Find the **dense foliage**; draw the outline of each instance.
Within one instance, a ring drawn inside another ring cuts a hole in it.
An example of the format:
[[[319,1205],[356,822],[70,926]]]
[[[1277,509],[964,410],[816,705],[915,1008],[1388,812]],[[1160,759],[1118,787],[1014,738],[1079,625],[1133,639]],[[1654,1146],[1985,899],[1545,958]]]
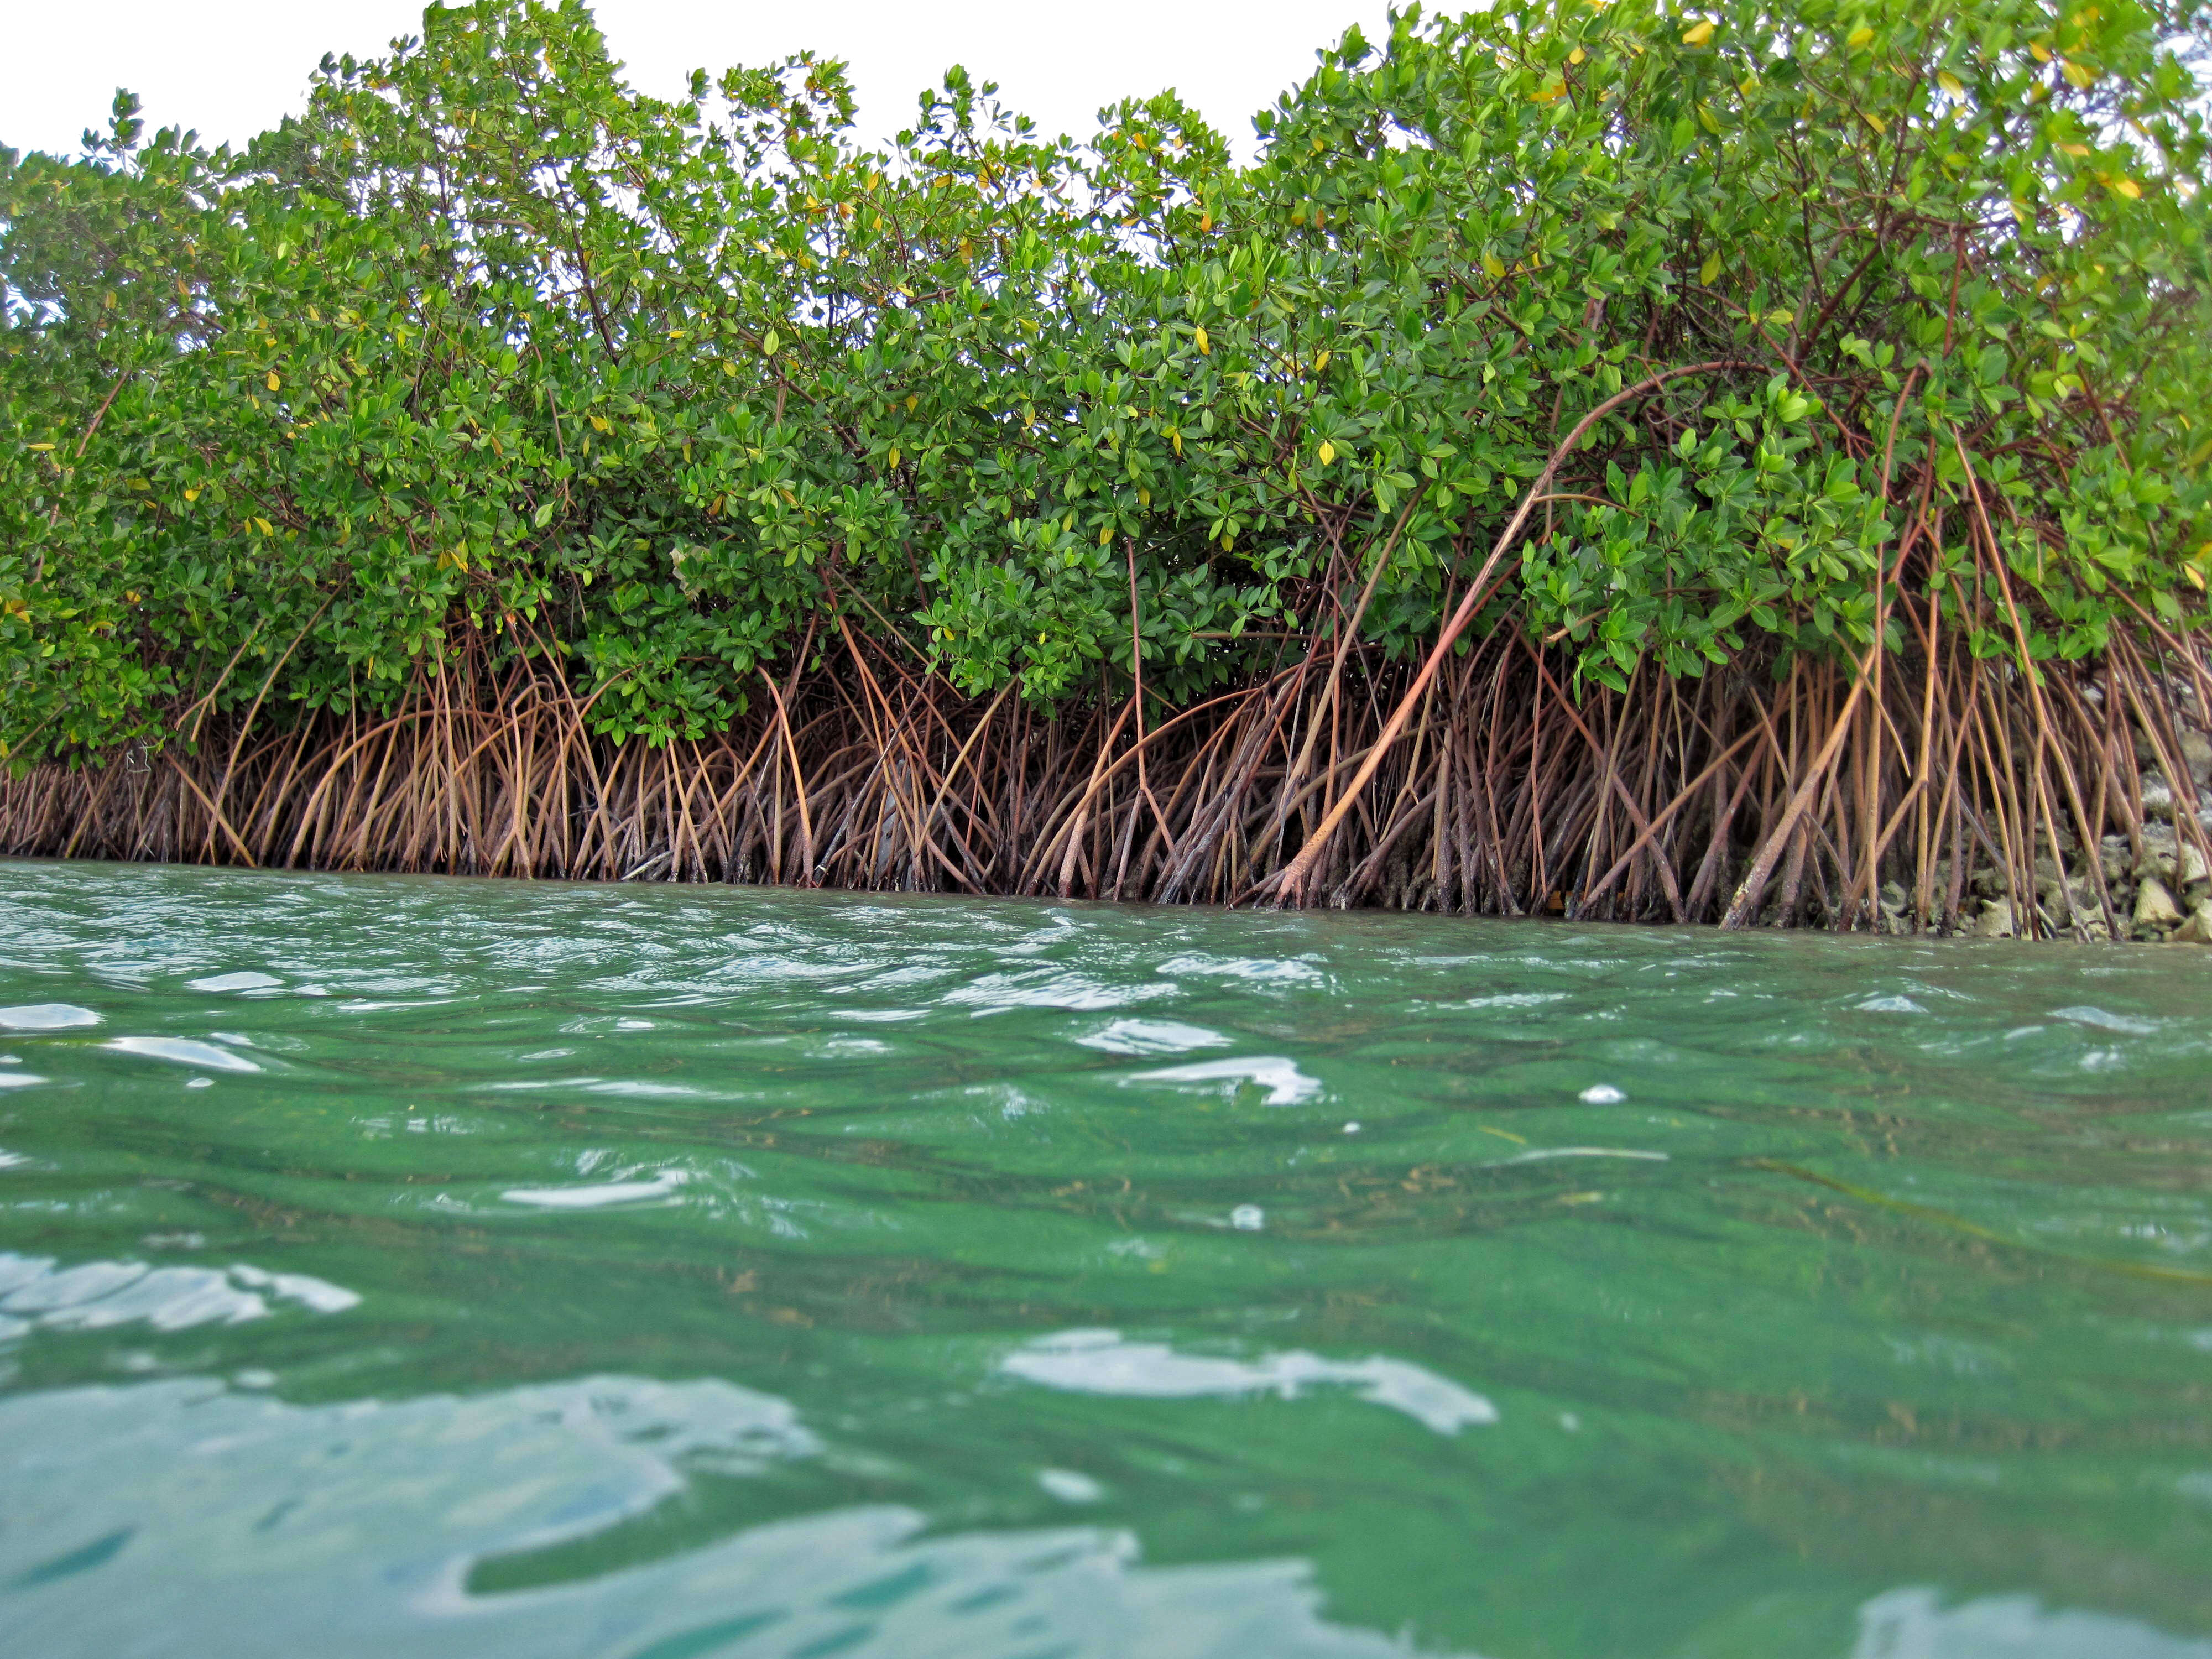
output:
[[[1459,18],[1402,14],[1384,44],[1351,34],[1260,122],[1250,167],[1171,94],[1111,108],[1090,141],[1045,140],[957,70],[888,153],[861,146],[839,67],[811,58],[693,82],[672,104],[628,90],[583,7],[488,1],[427,14],[424,35],[376,62],[325,61],[307,112],[237,154],[142,130],[127,98],[80,159],[0,152],[0,738],[18,763],[193,730],[206,709],[381,709],[426,692],[453,664],[534,654],[563,675],[608,735],[696,736],[765,694],[765,666],[896,632],[962,690],[1058,704],[1126,681],[1134,617],[1147,685],[1180,702],[1330,638],[1375,577],[1358,631],[1394,657],[1419,652],[1562,439],[1599,403],[1656,373],[1687,369],[1599,421],[1549,484],[1484,623],[1528,629],[1616,690],[1640,661],[1688,676],[1746,648],[1862,659],[1876,635],[1908,648],[1893,600],[1934,604],[1985,653],[2081,659],[2143,617],[2197,627],[2212,562],[2212,287],[2199,2],[1742,0],[1678,14],[1646,0],[1532,3]]]

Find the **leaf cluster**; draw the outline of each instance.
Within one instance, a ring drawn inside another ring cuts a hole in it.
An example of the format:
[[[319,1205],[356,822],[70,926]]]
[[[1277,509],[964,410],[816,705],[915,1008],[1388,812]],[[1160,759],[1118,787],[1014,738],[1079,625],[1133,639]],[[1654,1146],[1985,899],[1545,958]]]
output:
[[[424,34],[374,60],[325,59],[306,110],[238,153],[143,129],[127,97],[77,158],[0,153],[0,740],[19,763],[193,732],[209,709],[389,711],[463,663],[532,660],[567,678],[606,736],[696,738],[744,709],[769,665],[864,635],[982,696],[1009,687],[1048,707],[1123,684],[1139,649],[1147,688],[1179,702],[1358,629],[1385,660],[1417,653],[1584,413],[1655,373],[1709,363],[1601,419],[1556,471],[1488,617],[1572,651],[1578,679],[1622,687],[1641,661],[1688,676],[1741,653],[1905,649],[1899,606],[1970,629],[1984,653],[2082,659],[2139,617],[2198,627],[2212,562],[2212,267],[2198,3],[1753,0],[1682,12],[1650,0],[1542,0],[1459,17],[1402,12],[1379,44],[1351,32],[1260,118],[1251,166],[1172,94],[1109,107],[1087,141],[1045,137],[956,69],[890,147],[861,144],[842,66],[805,55],[649,99],[626,86],[582,4],[485,0],[427,13]]]

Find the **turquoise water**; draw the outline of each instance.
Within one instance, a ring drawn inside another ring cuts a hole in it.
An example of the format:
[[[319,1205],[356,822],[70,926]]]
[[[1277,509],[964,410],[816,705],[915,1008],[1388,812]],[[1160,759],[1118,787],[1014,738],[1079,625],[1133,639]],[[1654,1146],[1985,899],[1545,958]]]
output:
[[[0,1649],[27,1656],[605,1656],[606,1659],[1479,1655],[1492,1659],[2204,1659],[2212,1655],[2212,951],[1862,940],[1352,915],[1253,915],[701,888],[556,886],[9,863],[0,883]]]

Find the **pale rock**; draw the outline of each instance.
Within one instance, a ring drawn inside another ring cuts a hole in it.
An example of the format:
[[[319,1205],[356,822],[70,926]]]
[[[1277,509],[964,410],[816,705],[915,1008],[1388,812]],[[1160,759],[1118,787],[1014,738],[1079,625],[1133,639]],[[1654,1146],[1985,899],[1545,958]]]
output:
[[[2212,740],[2185,720],[2175,722],[2179,736],[2179,757],[2183,768],[2201,783],[2212,777]],[[2161,767],[2163,763],[2160,746],[2139,728],[2135,734],[2135,751],[2139,765],[2147,768]],[[2174,739],[2169,735],[2166,740],[2170,748]]]
[[[2015,927],[2013,907],[2009,899],[1998,898],[1989,903],[1976,926],[1975,932],[1978,937],[1995,939],[2008,939],[2014,936]]]
[[[2175,886],[2185,887],[2208,878],[2207,861],[2194,841],[2182,841],[2170,825],[2153,823],[2143,825],[2143,854],[2132,864],[2133,873],[2139,877],[2148,875]]]
[[[2039,857],[2035,863],[2036,890],[2038,901],[2045,909],[2057,912],[2065,908],[2069,886],[2057,863],[2049,856]]]
[[[2193,729],[2184,726],[2180,738],[2181,757],[2189,772],[2202,785],[2212,781],[2212,738]]]
[[[2110,836],[2103,838],[2100,843],[2100,866],[2107,884],[2116,884],[2129,878],[2131,872],[2132,854],[2130,843],[2125,836]]]
[[[2169,936],[2169,941],[2212,945],[2212,898],[2200,902],[2179,929]]]
[[[2142,802],[2145,817],[2169,820],[2174,810],[2175,799],[2172,787],[2160,774],[2154,771],[2144,774],[2142,779]]]
[[[2177,853],[2177,836],[2172,826],[2149,821],[2142,825],[2141,842],[2142,850],[2133,860],[2130,867],[2130,875],[2137,879],[2148,876],[2164,880],[2172,877]]]
[[[2181,922],[2184,917],[2166,885],[2154,877],[2146,877],[2138,886],[2133,919],[2139,928],[2167,929]]]

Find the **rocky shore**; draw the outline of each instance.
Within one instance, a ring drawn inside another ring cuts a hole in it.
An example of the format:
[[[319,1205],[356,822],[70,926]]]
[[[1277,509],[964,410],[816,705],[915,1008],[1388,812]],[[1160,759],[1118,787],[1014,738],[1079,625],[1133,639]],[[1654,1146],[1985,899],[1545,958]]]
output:
[[[2037,936],[2100,942],[2116,936],[2107,919],[2106,896],[2120,938],[2142,942],[2212,945],[2212,872],[2205,852],[2212,843],[2212,738],[2185,718],[2179,729],[2179,767],[2187,779],[2180,788],[2167,774],[2157,744],[2138,731],[2136,742],[2141,812],[2114,815],[2135,819],[2135,833],[2106,835],[2095,848],[2094,866],[2075,836],[2062,827],[2056,847],[2039,835],[2034,879],[2033,930]],[[2014,938],[2031,932],[2022,883],[1995,858],[1984,857],[1970,865],[1960,908],[1960,933],[1985,938]],[[1881,931],[1905,935],[1926,931],[1915,917],[1915,896],[1903,882],[1891,881],[1881,890]],[[1939,907],[1952,878],[1948,865],[1937,865],[1933,887]],[[2185,687],[2179,701],[2185,708],[2194,705]]]

